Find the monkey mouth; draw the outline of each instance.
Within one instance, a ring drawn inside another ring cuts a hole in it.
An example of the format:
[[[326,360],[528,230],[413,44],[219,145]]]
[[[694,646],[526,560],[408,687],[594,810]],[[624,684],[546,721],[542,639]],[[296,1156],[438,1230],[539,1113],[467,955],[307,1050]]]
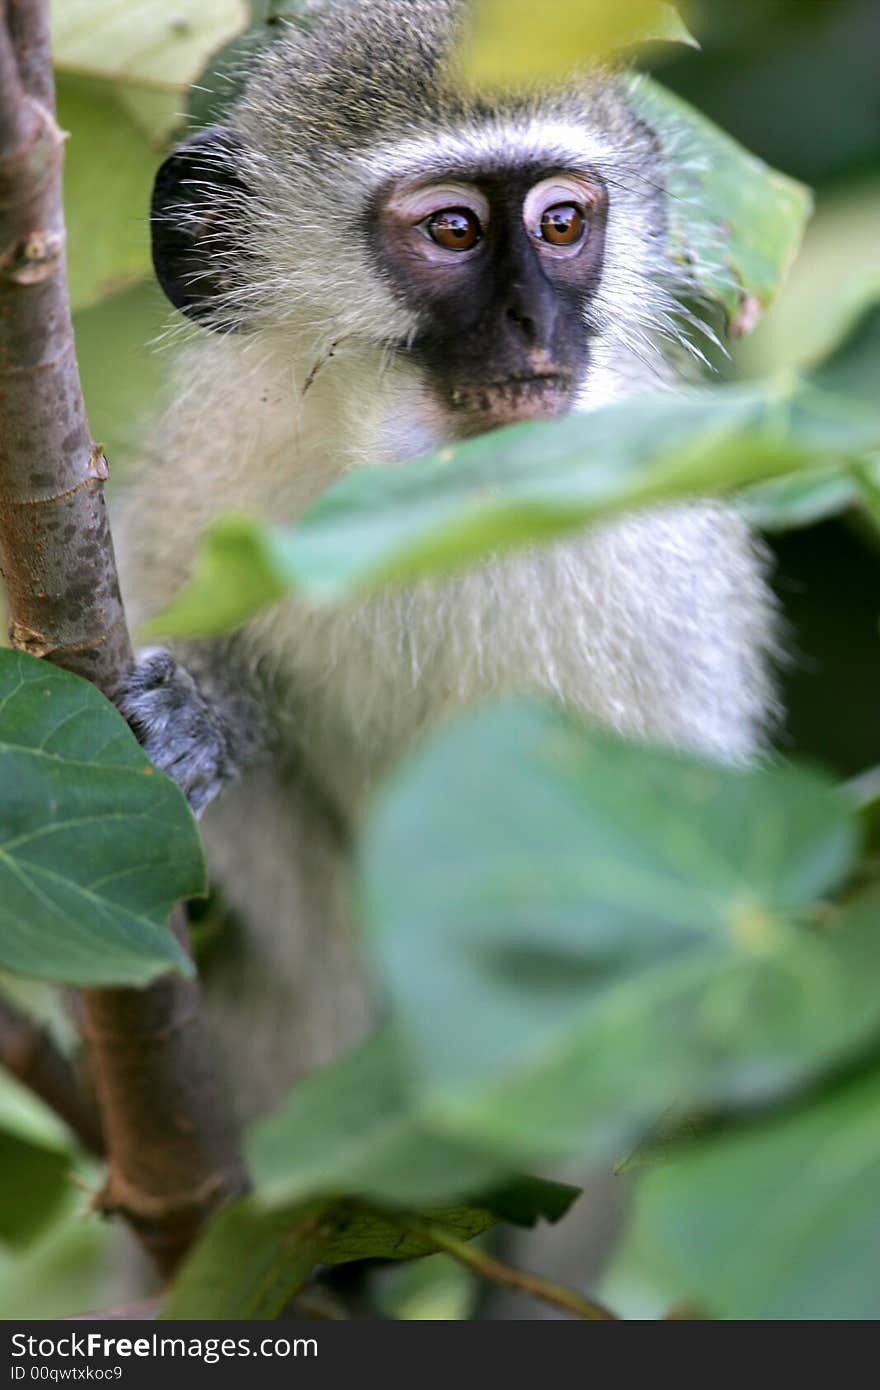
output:
[[[554,418],[570,408],[575,388],[574,379],[570,373],[556,372],[512,376],[453,388],[449,398],[453,418],[458,430],[467,435],[518,422]]]

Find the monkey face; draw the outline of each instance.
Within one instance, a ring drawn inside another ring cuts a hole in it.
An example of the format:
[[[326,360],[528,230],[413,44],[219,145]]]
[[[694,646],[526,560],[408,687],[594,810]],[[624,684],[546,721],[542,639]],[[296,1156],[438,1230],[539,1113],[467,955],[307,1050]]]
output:
[[[608,204],[607,188],[596,172],[552,168],[536,162],[505,167],[457,167],[426,179],[395,182],[380,191],[369,209],[367,235],[385,279],[415,317],[416,329],[400,352],[420,367],[453,435],[464,436],[516,421],[554,416],[570,408],[589,370],[589,308],[601,280]]]

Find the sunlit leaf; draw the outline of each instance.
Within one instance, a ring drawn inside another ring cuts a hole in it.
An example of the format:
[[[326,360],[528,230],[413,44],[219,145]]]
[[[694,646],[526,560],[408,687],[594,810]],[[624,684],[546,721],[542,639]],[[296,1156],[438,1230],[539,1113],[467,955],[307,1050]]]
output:
[[[148,220],[149,198],[157,160],[155,151],[105,83],[67,75],[58,82],[58,120],[70,136],[65,148],[65,208],[68,236],[68,271],[73,309],[85,308],[151,274]]]
[[[140,115],[146,128],[159,137],[174,123],[184,106],[186,89],[200,74],[210,54],[246,27],[250,16],[246,0],[157,0],[133,5],[123,0],[52,0],[53,52],[60,73],[91,77],[134,97],[131,115]],[[106,152],[101,167],[107,169]]]
[[[568,75],[573,69],[647,42],[660,41],[697,45],[674,5],[654,0],[629,0],[625,5],[616,0],[592,0],[588,5],[579,0],[557,0],[553,6],[538,7],[532,0],[474,0],[468,40],[463,56],[464,77],[475,85],[492,87],[535,82]]]

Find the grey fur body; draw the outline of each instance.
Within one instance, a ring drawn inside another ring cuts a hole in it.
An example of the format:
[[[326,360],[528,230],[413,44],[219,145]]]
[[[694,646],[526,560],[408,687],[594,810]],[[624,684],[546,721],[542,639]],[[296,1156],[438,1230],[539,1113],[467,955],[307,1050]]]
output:
[[[224,643],[191,644],[177,651],[183,671],[161,656],[140,667],[121,702],[154,758],[177,774],[197,804],[211,800],[202,822],[211,871],[246,927],[209,980],[209,997],[243,1112],[263,1110],[302,1071],[337,1054],[368,1027],[369,1005],[360,981],[348,904],[346,845],[377,779],[427,727],[474,699],[511,691],[546,692],[614,729],[738,760],[755,754],[774,703],[767,662],[774,642],[774,609],[755,548],[740,521],[721,504],[695,503],[628,518],[542,549],[499,559],[461,577],[428,583],[328,612],[285,601]],[[612,77],[591,78],[555,95],[485,105],[449,94],[443,64],[461,8],[450,0],[390,0],[364,7],[332,1],[311,34],[294,33],[276,46],[233,116],[248,200],[230,200],[237,222],[217,246],[229,274],[218,312],[242,331],[201,336],[177,359],[177,395],[154,437],[152,455],[118,518],[123,588],[134,621],[168,603],[188,575],[196,538],[217,513],[240,508],[288,524],[343,472],[374,463],[403,463],[448,438],[449,424],[419,369],[401,349],[417,330],[416,318],[377,269],[356,217],[377,186],[399,174],[508,155],[586,162],[601,171],[611,191],[604,270],[590,313],[591,365],[578,390],[576,408],[585,410],[637,390],[668,389],[675,376],[669,342],[677,285],[664,251],[663,176],[654,139],[628,110],[625,91]]]

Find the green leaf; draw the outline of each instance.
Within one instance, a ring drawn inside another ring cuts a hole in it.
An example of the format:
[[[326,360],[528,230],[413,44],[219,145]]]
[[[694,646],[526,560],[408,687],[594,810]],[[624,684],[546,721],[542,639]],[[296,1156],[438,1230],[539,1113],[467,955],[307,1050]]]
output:
[[[144,281],[76,314],[74,322],[78,362],[92,435],[104,444],[111,469],[111,487],[115,487],[130,460],[143,452],[144,423],[149,412],[155,412],[164,382],[164,365],[153,343],[167,322],[167,304],[157,285]]]
[[[673,5],[655,0],[630,0],[623,6],[616,0],[593,0],[586,6],[579,0],[559,0],[551,7],[537,7],[532,0],[473,0],[468,39],[462,57],[463,77],[474,86],[505,87],[564,77],[576,69],[634,46],[659,41],[698,46]]]
[[[115,88],[123,100],[134,98],[133,110],[138,111],[153,134],[161,137],[176,123],[188,86],[197,79],[210,54],[246,27],[249,18],[246,0],[188,0],[184,6],[177,0],[156,0],[134,6],[123,0],[52,0],[53,57],[59,72],[98,79],[110,89]],[[99,165],[106,175],[109,165],[105,151]]]
[[[409,1230],[409,1213],[372,1208],[349,1200],[317,1200],[290,1207],[273,1208],[259,1193],[220,1212],[184,1266],[161,1316],[166,1319],[211,1318],[275,1319],[317,1265],[336,1265],[364,1259],[408,1260],[434,1253],[437,1248],[427,1235]],[[459,1207],[420,1211],[417,1222],[439,1227],[462,1240],[469,1240],[496,1225],[500,1215],[490,1207]]]
[[[436,1252],[436,1246],[409,1234],[398,1218],[344,1201],[316,1201],[291,1210],[267,1211],[256,1198],[249,1198],[221,1211],[181,1271],[161,1316],[165,1319],[276,1319],[317,1265],[335,1265],[368,1258],[408,1259]],[[462,1209],[424,1213],[424,1219],[448,1227],[461,1239],[469,1239],[497,1223],[491,1212]]]
[[[859,486],[855,478],[838,467],[780,478],[745,489],[736,500],[737,509],[751,527],[768,531],[781,531],[810,526],[837,514],[859,501]]]
[[[852,469],[830,467],[761,483],[744,491],[738,499],[737,506],[750,525],[773,531],[812,525],[861,502],[870,513],[880,490],[880,458],[864,458]],[[811,379],[821,390],[856,403],[875,403],[877,394],[876,383],[880,376],[880,314],[877,307],[880,296],[880,280],[871,276],[853,286],[842,307],[837,305],[837,318],[831,351],[820,359]]]
[[[638,1256],[639,1265],[712,1316],[746,1320],[860,1320],[880,1317],[880,1283],[877,1278],[877,1251],[880,1232],[880,1073],[875,1068],[794,1111],[708,1140],[679,1152],[675,1161],[645,1174],[637,1185],[634,1228],[626,1246]]]
[[[830,394],[809,380],[788,376],[769,382],[636,398],[556,420],[519,425],[447,447],[406,467],[366,468],[349,475],[320,498],[293,530],[273,528],[255,519],[225,516],[207,532],[191,584],[168,610],[147,625],[145,635],[199,635],[225,630],[277,599],[286,586],[315,600],[334,600],[456,568],[509,548],[552,538],[633,507],[725,491],[777,475],[846,463],[880,447],[880,411],[842,394]]]
[[[193,966],[168,929],[167,916],[176,901],[205,891],[204,869],[197,829],[182,793],[169,779],[151,767],[123,719],[91,684],[19,652],[0,650],[0,782],[5,790],[0,806],[0,966],[15,973],[72,984],[144,984],[169,968],[190,974]]]
[[[552,708],[520,701],[484,708],[435,736],[399,771],[380,797],[364,836],[360,880],[375,970],[391,1008],[410,1093],[428,1131],[519,1166],[573,1155],[613,1158],[672,1106],[747,1107],[790,1093],[864,1048],[880,1030],[880,935],[872,914],[850,915],[834,929],[815,917],[814,903],[839,885],[855,864],[856,821],[843,794],[815,773],[792,767],[724,768],[591,732]]]
[[[733,331],[747,332],[780,289],[799,250],[812,207],[811,194],[802,185],[765,165],[683,100],[645,77],[633,78],[629,96],[637,112],[657,132],[668,180],[668,235],[673,255],[689,268],[698,289],[725,308]]]
[[[108,1291],[108,1272],[118,1254],[119,1233],[112,1223],[100,1221],[96,1216],[84,1220],[84,1195],[69,1184],[67,1201],[60,1214],[38,1239],[25,1249],[17,1246],[6,1249],[0,1245],[0,1302],[4,1320],[65,1318],[92,1311],[104,1305]],[[100,1181],[100,1173],[86,1174],[96,1187]]]
[[[386,1029],[349,1056],[324,1071],[301,1082],[275,1114],[256,1125],[249,1144],[250,1167],[261,1198],[269,1206],[280,1209],[329,1194],[344,1193],[381,1202],[421,1206],[487,1193],[480,1200],[504,1219],[527,1226],[539,1219],[559,1220],[578,1193],[567,1185],[511,1176],[515,1164],[433,1132],[419,1110],[421,1097],[408,1089],[407,1069],[397,1036]]]
[[[880,940],[872,907],[836,919],[815,913],[814,902],[843,879],[855,861],[856,833],[846,798],[817,775],[787,768],[727,770],[588,733],[553,710],[517,703],[472,715],[425,747],[391,783],[366,834],[362,872],[378,978],[393,1007],[393,1024],[350,1057],[302,1083],[276,1114],[258,1126],[248,1153],[262,1201],[278,1210],[339,1192],[417,1207],[495,1190],[512,1170],[549,1159],[613,1158],[652,1128],[671,1106],[743,1107],[788,1095],[870,1045],[880,1028],[876,981]],[[565,1191],[542,1209],[552,1219],[570,1200]]]
[[[0,1188],[0,1242],[16,1247],[29,1245],[56,1217],[68,1193],[69,1152],[29,1141],[12,1132],[0,1130],[0,1170],[4,1176]]]
[[[58,120],[62,128],[71,134],[65,149],[64,195],[68,243],[68,269],[72,308],[82,309],[152,273],[149,243],[148,208],[157,159],[155,150],[105,82],[65,75],[58,80]]]
[[[393,1320],[430,1321],[438,1320],[467,1321],[476,1317],[480,1300],[481,1282],[474,1272],[449,1255],[437,1254],[415,1262],[401,1263],[387,1267],[382,1278],[371,1282],[371,1292],[380,1313]]]
[[[877,400],[877,383],[880,370],[880,276],[875,275],[859,281],[844,306],[844,315],[837,338],[827,353],[814,364],[813,378],[821,390],[875,407]]]
[[[193,581],[181,593],[167,612],[142,625],[139,635],[145,638],[151,633],[209,634],[231,630],[244,623],[257,612],[284,596],[288,588],[288,576],[277,532],[252,516],[226,513],[212,526],[199,553]]]
[[[0,1071],[0,1171],[4,1175],[0,1187],[0,1243],[17,1251],[29,1247],[56,1218],[71,1193],[70,1173],[71,1151],[69,1136],[64,1126],[47,1106],[10,1075]],[[0,1258],[0,1283],[2,1279],[2,1262]]]

